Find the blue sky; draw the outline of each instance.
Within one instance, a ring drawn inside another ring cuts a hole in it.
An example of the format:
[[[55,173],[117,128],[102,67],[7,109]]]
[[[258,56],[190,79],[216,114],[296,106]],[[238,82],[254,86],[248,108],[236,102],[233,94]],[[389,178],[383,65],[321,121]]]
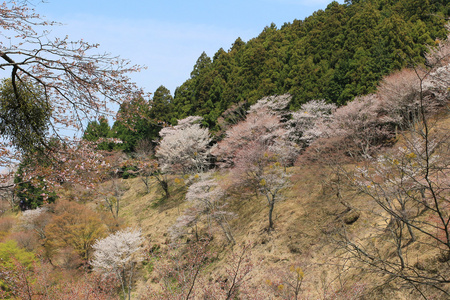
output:
[[[303,19],[319,9],[324,9],[332,0],[307,1],[303,0],[192,0],[188,1],[172,0],[147,1],[129,0],[123,1],[109,0],[47,0],[47,3],[38,4],[35,8],[37,12],[48,19],[61,22],[63,26],[53,27],[52,34],[60,36],[68,35],[71,40],[82,39],[91,43],[100,43],[100,52],[107,52],[130,60],[134,64],[145,65],[147,69],[130,77],[147,92],[154,92],[159,85],[164,85],[172,92],[188,78],[197,59],[204,50],[211,58],[219,48],[229,49],[238,36],[245,41],[257,36],[264,28],[274,22],[279,29],[284,23],[291,22],[295,19]]]

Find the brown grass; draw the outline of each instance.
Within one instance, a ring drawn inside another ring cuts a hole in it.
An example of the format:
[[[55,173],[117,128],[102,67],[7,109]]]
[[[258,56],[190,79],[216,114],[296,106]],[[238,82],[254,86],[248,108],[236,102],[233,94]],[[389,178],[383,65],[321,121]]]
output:
[[[252,273],[251,284],[260,288],[267,286],[266,281],[274,276],[273,269],[288,269],[290,264],[299,263],[303,266],[305,275],[302,295],[306,299],[320,299],[326,297],[334,299],[350,299],[351,289],[361,285],[365,287],[363,293],[356,298],[365,299],[414,299],[418,295],[404,293],[402,286],[397,281],[382,285],[385,277],[364,269],[364,265],[347,259],[347,255],[339,246],[340,234],[343,228],[351,238],[361,241],[366,241],[377,235],[384,234],[383,230],[386,226],[385,213],[366,196],[358,194],[344,185],[340,196],[352,207],[351,211],[342,205],[336,195],[336,188],[332,183],[335,176],[332,168],[323,164],[302,162],[289,170],[292,174],[292,186],[285,192],[286,200],[276,204],[274,213],[275,230],[269,233],[265,230],[268,224],[268,207],[262,195],[257,198],[254,193],[240,193],[236,191],[230,195],[230,207],[238,216],[230,222],[237,245],[252,242],[252,260],[255,266]],[[146,234],[150,245],[156,244],[164,248],[169,242],[168,229],[187,206],[182,200],[184,195],[181,189],[173,193],[173,198],[164,203],[153,205],[160,197],[154,184],[151,194],[144,195],[144,185],[137,179],[127,180],[130,188],[124,197],[121,214],[130,224],[140,226]],[[227,257],[234,247],[227,244],[219,231],[215,235],[213,250],[217,253],[218,259],[208,267],[205,276],[216,278],[223,272]],[[419,241],[408,246],[409,257],[416,259],[419,264],[427,265],[430,269],[440,267],[435,252],[430,252],[425,239],[419,235]],[[389,256],[388,243],[380,244],[380,250]],[[152,275],[146,275],[149,281],[140,283],[141,287],[151,285]],[[218,179],[226,185],[227,174],[218,174]],[[450,121],[447,119],[438,125],[448,129]],[[356,165],[348,164],[345,168],[350,169]]]

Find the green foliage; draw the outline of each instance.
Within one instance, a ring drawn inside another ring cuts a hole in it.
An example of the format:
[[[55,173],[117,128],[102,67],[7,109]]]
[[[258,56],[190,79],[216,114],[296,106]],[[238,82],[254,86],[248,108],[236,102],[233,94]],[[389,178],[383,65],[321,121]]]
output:
[[[138,177],[137,176],[138,167],[133,165],[125,165],[127,166],[122,166],[119,172],[120,175],[121,173],[121,178],[126,179]]]
[[[149,112],[149,118],[161,121],[165,123],[171,123],[171,118],[173,117],[172,113],[173,109],[173,98],[169,90],[165,87],[161,85],[154,93],[151,102],[151,108]]]
[[[9,268],[14,266],[14,260],[20,264],[26,267],[31,267],[34,262],[38,262],[34,254],[23,249],[18,247],[17,242],[13,240],[9,240],[3,243],[0,243],[0,264],[5,267]]]
[[[17,242],[13,240],[9,240],[3,243],[0,243],[0,273],[5,274],[9,273],[16,270],[18,265],[22,266],[28,269],[32,267],[33,263],[37,263],[37,259],[34,253],[30,252],[18,247]],[[2,281],[6,279],[0,277],[0,291],[9,291],[13,286],[6,281]],[[10,272],[4,272],[5,270]]]
[[[139,141],[146,139],[152,141],[158,139],[158,133],[162,126],[158,121],[150,117],[150,112],[151,104],[145,101],[141,98],[137,98],[129,102],[123,103],[120,108],[118,114],[118,119],[114,124],[111,130],[109,137],[120,139],[123,142],[120,144],[116,144],[114,148],[126,152],[134,152]]]
[[[89,122],[84,133],[83,138],[85,140],[94,142],[99,140],[101,138],[108,138],[109,135],[110,137],[110,132],[111,130],[108,121],[105,117],[101,117],[98,121],[93,121]],[[110,150],[113,146],[109,143],[105,141],[98,144],[97,148],[100,150]]]
[[[23,181],[23,172],[25,165],[29,162],[25,159],[19,166],[18,170],[14,179],[14,183],[16,184],[16,188],[15,192],[19,200],[19,208],[22,210],[35,209],[41,206],[46,203],[53,203],[57,198],[56,193],[49,191],[46,183],[43,177],[38,176],[34,178],[30,181]]]
[[[33,151],[37,148],[42,146],[45,142],[44,138],[48,130],[52,111],[50,106],[46,99],[42,90],[38,87],[26,82],[14,82],[9,78],[3,80],[0,87],[0,134],[10,140],[14,146],[25,152]]]
[[[449,1],[387,0],[367,0],[365,1],[348,1],[344,4],[333,2],[324,10],[320,10],[303,20],[295,20],[291,23],[286,23],[279,29],[273,24],[264,28],[260,35],[246,43],[238,38],[227,52],[220,48],[211,60],[204,52],[198,59],[189,78],[175,91],[172,114],[162,113],[165,120],[181,119],[191,115],[198,115],[204,117],[204,123],[217,130],[217,120],[221,114],[233,105],[245,100],[247,107],[266,95],[289,93],[293,95],[292,109],[300,108],[301,104],[314,99],[324,99],[331,103],[343,104],[357,96],[373,92],[384,75],[413,63],[424,63],[424,53],[428,44],[432,44],[435,39],[443,39],[447,36],[444,26],[449,15]],[[155,113],[159,110],[155,106]]]

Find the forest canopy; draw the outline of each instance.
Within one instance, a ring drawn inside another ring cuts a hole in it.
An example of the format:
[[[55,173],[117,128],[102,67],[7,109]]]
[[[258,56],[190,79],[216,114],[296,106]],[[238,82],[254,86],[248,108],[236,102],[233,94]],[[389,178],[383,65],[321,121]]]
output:
[[[173,102],[173,116],[164,118],[181,119],[191,115],[202,116],[211,129],[217,129],[217,120],[222,113],[234,104],[245,101],[247,108],[261,98],[270,95],[290,93],[293,97],[290,109],[298,109],[302,104],[315,99],[321,99],[341,105],[357,96],[374,92],[379,82],[383,76],[409,65],[425,63],[424,55],[427,45],[437,44],[447,36],[444,26],[448,19],[450,8],[448,1],[440,0],[394,0],[368,0],[364,1],[345,1],[345,5],[334,1],[324,10],[320,10],[303,20],[295,20],[277,28],[275,24],[268,26],[256,37],[246,42],[238,37],[229,50],[219,49],[211,59],[206,53],[202,53],[193,68],[190,78],[175,90]]]

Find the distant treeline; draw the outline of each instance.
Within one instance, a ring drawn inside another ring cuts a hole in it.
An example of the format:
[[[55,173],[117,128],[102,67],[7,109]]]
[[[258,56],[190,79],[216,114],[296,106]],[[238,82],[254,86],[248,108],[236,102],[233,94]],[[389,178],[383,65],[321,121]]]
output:
[[[115,145],[127,151],[134,151],[138,141],[144,139],[155,140],[162,123],[174,124],[177,120],[192,115],[202,116],[206,125],[214,131],[220,130],[217,121],[224,112],[235,104],[244,102],[244,109],[264,96],[288,93],[292,95],[291,109],[298,109],[302,103],[315,99],[321,99],[341,105],[357,96],[373,92],[383,76],[408,65],[425,63],[424,56],[427,46],[436,44],[447,35],[445,27],[450,13],[450,5],[447,0],[347,0],[343,5],[333,1],[325,10],[320,10],[303,20],[295,20],[291,23],[285,23],[279,30],[273,23],[265,28],[257,37],[245,42],[238,37],[229,50],[219,49],[211,59],[203,52],[194,66],[189,79],[176,89],[173,98],[165,87],[160,86],[149,103],[136,102],[142,114],[152,120],[127,122],[136,126],[133,131],[124,125],[125,120],[117,121],[107,136],[123,139],[126,143]],[[91,123],[88,131],[100,125]],[[130,108],[122,106],[120,114]],[[103,132],[109,131],[103,127]]]

